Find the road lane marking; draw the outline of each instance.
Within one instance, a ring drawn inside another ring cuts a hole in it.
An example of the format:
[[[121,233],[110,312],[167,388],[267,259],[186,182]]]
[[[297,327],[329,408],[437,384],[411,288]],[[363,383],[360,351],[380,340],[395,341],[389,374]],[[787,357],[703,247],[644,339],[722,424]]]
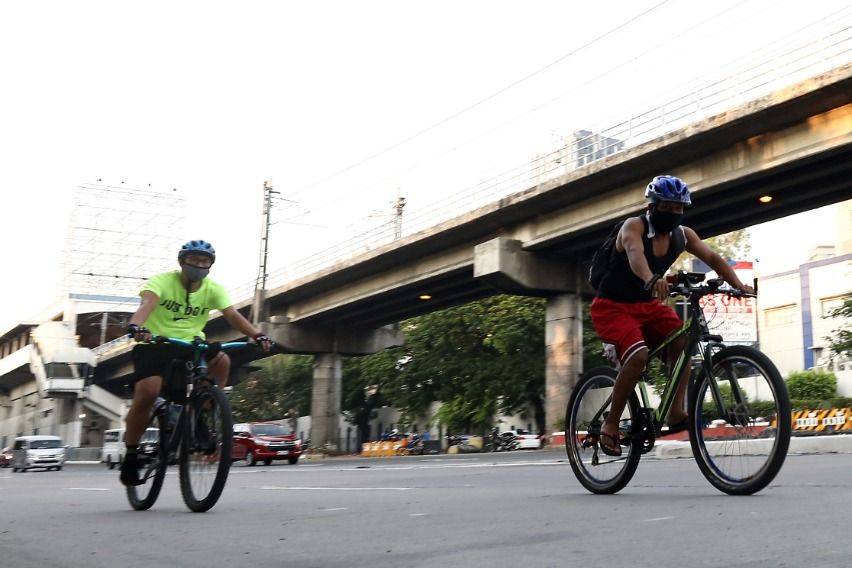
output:
[[[408,516],[415,517],[419,517],[424,516],[427,514],[423,513],[413,513]]]
[[[317,491],[406,491],[413,488],[407,487],[309,487],[287,486],[263,486],[259,489],[266,490],[294,490]]]
[[[348,510],[348,507],[338,507],[336,508],[331,508],[321,509],[321,511],[331,512],[334,511],[343,511]]]
[[[110,489],[108,488],[94,488],[88,487],[90,488],[82,487],[69,487],[71,488],[67,488],[67,490],[78,491],[110,491]]]
[[[647,519],[646,519],[641,522],[656,522],[675,519],[677,517],[671,516],[664,516],[666,517],[662,517]]]

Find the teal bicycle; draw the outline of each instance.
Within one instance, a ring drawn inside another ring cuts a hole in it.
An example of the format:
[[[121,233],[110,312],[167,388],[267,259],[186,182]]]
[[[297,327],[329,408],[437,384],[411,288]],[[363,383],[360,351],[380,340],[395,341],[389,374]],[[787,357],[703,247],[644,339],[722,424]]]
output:
[[[127,497],[134,510],[148,510],[158,498],[169,463],[178,462],[181,494],[187,507],[194,512],[204,512],[213,507],[223,491],[232,462],[233,420],[229,400],[208,375],[205,355],[210,357],[220,351],[225,352],[256,345],[248,342],[208,343],[198,338],[191,342],[172,338],[154,337],[152,342],[175,346],[185,353],[174,362],[171,376],[164,379],[163,397],[155,404],[143,438],[138,446],[139,475],[142,485],[126,487]]]
[[[680,272],[674,280],[670,295],[685,297],[690,315],[681,329],[675,331],[650,353],[649,362],[678,337],[687,336],[686,348],[667,374],[657,409],[652,406],[647,386],[649,378],[647,367],[639,378],[638,391],[631,394],[620,419],[621,456],[609,457],[600,448],[600,429],[611,405],[611,396],[617,373],[612,367],[598,367],[584,373],[574,389],[567,408],[565,444],[571,466],[579,482],[590,492],[604,494],[615,493],[627,485],[636,471],[641,455],[650,451],[659,437],[665,434],[664,419],[668,414],[685,365],[691,365],[687,397],[688,429],[691,450],[702,473],[713,486],[726,493],[736,495],[752,494],[766,487],[781,469],[788,450],[791,432],[791,409],[785,383],[771,360],[758,350],[745,346],[725,346],[722,337],[711,334],[699,301],[703,296],[723,294],[734,298],[755,297],[737,290],[722,290],[722,279],[710,279],[703,285],[705,274]]]

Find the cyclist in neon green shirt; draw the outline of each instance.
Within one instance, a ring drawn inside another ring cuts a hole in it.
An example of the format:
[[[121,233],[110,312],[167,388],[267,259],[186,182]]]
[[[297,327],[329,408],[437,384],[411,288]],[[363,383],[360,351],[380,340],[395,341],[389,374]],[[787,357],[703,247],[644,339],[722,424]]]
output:
[[[121,469],[121,481],[126,485],[138,485],[140,481],[138,475],[137,448],[139,440],[146,427],[151,410],[162,389],[164,379],[177,355],[173,346],[148,343],[153,335],[182,339],[190,341],[197,337],[206,338],[203,331],[211,310],[220,310],[228,323],[246,336],[260,343],[264,351],[269,351],[270,341],[232,306],[228,294],[221,285],[206,278],[215,259],[215,249],[204,240],[194,240],[185,244],[178,253],[179,271],[171,271],[153,276],[145,284],[140,292],[141,304],[130,320],[127,332],[140,343],[134,347],[132,355],[134,366],[134,398],[126,419],[126,456]],[[208,360],[208,375],[216,379],[220,389],[225,387],[230,372],[230,358],[225,354],[220,352]]]

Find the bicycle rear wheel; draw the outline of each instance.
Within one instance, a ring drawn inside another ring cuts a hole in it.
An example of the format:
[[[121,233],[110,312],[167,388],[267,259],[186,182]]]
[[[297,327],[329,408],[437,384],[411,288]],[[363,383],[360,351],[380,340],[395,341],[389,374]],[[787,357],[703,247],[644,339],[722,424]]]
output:
[[[612,457],[604,454],[599,445],[599,433],[606,414],[611,406],[611,396],[617,373],[614,369],[607,367],[598,367],[584,374],[575,387],[567,407],[566,418],[565,445],[572,468],[577,478],[584,487],[592,493],[611,494],[621,490],[630,480],[634,474],[641,456],[641,442],[636,434],[639,430],[640,416],[638,399],[633,392],[629,398],[621,417],[620,435],[627,439],[622,445],[622,456]]]
[[[786,386],[776,367],[763,353],[747,346],[730,346],[714,354],[712,361],[712,379],[718,387],[718,395],[714,395],[711,380],[704,373],[690,385],[689,400],[690,417],[689,432],[693,454],[702,473],[714,487],[728,494],[737,495],[752,494],[762,489],[772,481],[782,467],[789,445],[791,430],[791,412]]]
[[[139,476],[144,484],[137,486],[125,486],[128,501],[134,510],[147,510],[154,504],[161,490],[166,473],[167,465],[167,455],[168,423],[164,406],[156,406],[141,438],[138,448],[138,460],[140,465]]]
[[[227,398],[221,390],[215,387],[200,387],[195,390],[187,402],[185,409],[187,413],[179,461],[180,466],[179,471],[181,492],[185,503],[189,509],[195,512],[204,512],[213,507],[218,500],[224,488],[232,461],[233,423],[230,406]]]

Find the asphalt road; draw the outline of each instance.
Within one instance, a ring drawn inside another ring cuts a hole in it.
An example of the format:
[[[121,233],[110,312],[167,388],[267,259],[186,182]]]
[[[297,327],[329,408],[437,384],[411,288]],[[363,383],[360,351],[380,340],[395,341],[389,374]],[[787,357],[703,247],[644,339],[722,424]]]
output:
[[[772,486],[752,497],[731,497],[718,492],[704,480],[692,460],[643,460],[632,483],[616,496],[593,496],[575,481],[562,451],[541,451],[481,455],[335,459],[251,468],[236,463],[221,501],[208,514],[189,513],[181,501],[175,467],[170,469],[163,492],[152,511],[130,511],[116,473],[94,465],[68,465],[64,471],[12,474],[10,469],[0,469],[0,567],[270,566],[281,567],[473,566],[494,567],[584,566],[729,567],[744,566],[844,566],[852,559],[849,517],[852,506],[852,454],[790,456]]]

